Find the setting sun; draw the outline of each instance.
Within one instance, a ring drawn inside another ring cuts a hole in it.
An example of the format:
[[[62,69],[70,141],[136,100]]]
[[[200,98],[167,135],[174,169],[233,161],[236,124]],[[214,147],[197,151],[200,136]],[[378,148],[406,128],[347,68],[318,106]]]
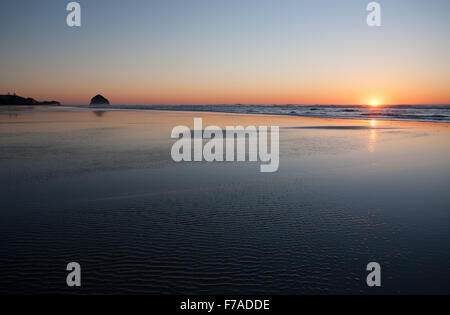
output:
[[[371,106],[378,106],[379,102],[378,104],[378,101],[372,101],[371,104]]]

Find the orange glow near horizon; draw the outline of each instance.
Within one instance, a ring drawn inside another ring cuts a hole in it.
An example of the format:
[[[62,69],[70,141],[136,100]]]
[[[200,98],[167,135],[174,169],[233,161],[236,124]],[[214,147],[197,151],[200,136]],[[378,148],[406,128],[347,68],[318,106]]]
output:
[[[3,85],[2,94],[15,91],[17,95],[34,98],[38,100],[55,100],[67,105],[88,104],[93,96],[100,94],[107,98],[112,105],[167,105],[190,104],[200,105],[209,104],[272,104],[276,105],[289,104],[322,105],[363,105],[370,106],[376,103],[378,107],[388,104],[450,104],[450,89],[439,81],[434,84],[408,81],[408,85],[401,77],[386,82],[381,86],[363,75],[350,76],[344,80],[335,80],[331,78],[321,78],[299,76],[292,79],[281,75],[275,76],[263,76],[249,75],[245,77],[232,73],[225,77],[220,77],[213,73],[209,76],[197,76],[186,82],[187,73],[183,76],[177,75],[180,70],[168,68],[167,73],[156,78],[144,75],[137,75],[125,71],[108,77],[100,75],[94,79],[89,77],[79,81],[77,77],[68,77],[63,80],[55,76],[49,76],[44,80],[39,80],[32,75],[20,80],[16,73],[18,84],[14,84],[14,76],[6,77],[11,83]],[[15,86],[22,86],[18,90]]]
[[[78,85],[75,89],[62,82],[52,82],[51,87],[44,84],[36,86],[32,82],[28,88],[1,90],[0,94],[15,93],[20,96],[27,97],[32,97],[40,101],[47,100],[56,100],[66,105],[89,104],[90,99],[97,94],[101,94],[105,97],[114,105],[167,105],[190,104],[200,105],[211,104],[272,104],[276,105],[289,104],[320,105],[364,105],[376,108],[388,104],[450,104],[450,92],[448,101],[445,93],[435,94],[425,92],[399,90],[386,92],[384,100],[369,98],[365,97],[352,83],[347,86],[338,83],[323,90],[320,85],[312,85],[308,86],[291,84],[276,86],[261,82],[258,86],[250,85],[225,84],[221,82],[202,83],[198,86],[193,83],[188,85],[174,84],[167,82],[151,82],[147,86],[146,82],[111,82],[105,81],[93,88],[94,83],[89,86]],[[360,90],[366,90],[363,86]]]
[[[362,95],[367,87],[357,87],[352,84],[345,85],[337,82],[334,86],[323,88],[319,85],[306,85],[290,83],[274,86],[264,82],[257,84],[248,84],[248,82],[240,82],[243,84],[227,84],[223,82],[202,82],[198,85],[192,82],[184,85],[178,82],[112,82],[107,80],[101,84],[88,86],[79,85],[75,88],[65,85],[71,83],[53,82],[50,87],[45,84],[38,86],[30,83],[30,87],[15,90],[16,94],[25,97],[32,97],[38,100],[56,100],[66,105],[89,104],[90,99],[97,94],[102,94],[114,105],[167,105],[190,104],[200,105],[209,104],[272,104],[276,105],[289,104],[322,105],[332,104],[337,105],[367,105],[374,108],[389,104],[450,104],[450,93],[448,101],[445,93],[433,94],[426,91],[420,93],[416,90],[400,89],[386,92],[383,101]],[[1,94],[6,94],[12,90],[3,90]]]

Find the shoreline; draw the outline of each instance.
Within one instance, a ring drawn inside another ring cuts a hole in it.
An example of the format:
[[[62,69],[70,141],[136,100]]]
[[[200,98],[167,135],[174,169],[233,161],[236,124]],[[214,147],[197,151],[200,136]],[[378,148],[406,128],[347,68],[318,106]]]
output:
[[[305,115],[290,113],[281,113],[271,112],[267,113],[259,112],[239,112],[216,109],[212,110],[207,108],[203,109],[199,109],[200,106],[211,106],[209,105],[132,105],[110,105],[106,106],[74,105],[62,105],[58,107],[65,107],[98,110],[119,110],[142,111],[162,111],[167,112],[214,113],[248,115],[269,116],[278,116],[311,118],[334,119],[356,120],[369,121],[376,120],[374,121],[414,122],[431,123],[450,124],[450,121],[443,121],[427,119],[390,118],[384,116],[382,117],[343,117],[333,116]],[[346,107],[350,106],[355,107],[361,105],[320,105],[312,107],[318,107],[323,106],[328,107],[341,106]],[[270,107],[273,105],[245,105],[249,107],[254,106],[265,106]],[[191,110],[186,108],[190,106],[197,108]],[[294,106],[301,106],[310,107],[309,105],[291,105]],[[290,106],[288,105],[275,105],[278,106]],[[436,105],[439,106],[450,106],[448,105]],[[406,106],[416,106],[414,105],[403,105]],[[384,107],[379,107],[376,109],[381,109]],[[214,107],[219,105],[210,105]],[[168,108],[169,106],[173,106],[173,108]],[[141,106],[144,108],[139,108]]]
[[[318,119],[349,121],[361,121],[363,122],[374,121],[378,123],[384,122],[389,123],[412,123],[429,124],[450,125],[450,121],[435,121],[425,120],[403,119],[389,119],[385,117],[380,118],[374,117],[365,118],[363,117],[329,117],[319,116],[297,115],[285,113],[269,113],[247,112],[236,112],[212,110],[188,110],[184,108],[177,109],[144,108],[137,108],[140,106],[148,106],[146,105],[109,105],[105,106],[99,105],[20,105],[5,105],[0,106],[0,110],[8,108],[21,110],[19,108],[24,108],[31,109],[35,106],[39,108],[72,109],[79,109],[88,110],[93,112],[98,111],[116,111],[133,112],[138,111],[145,112],[149,111],[154,112],[183,113],[214,114],[224,114],[244,116],[257,116],[288,117],[293,118]],[[118,106],[132,106],[129,108],[123,108]],[[169,105],[173,107],[186,105]],[[160,106],[158,105],[149,105],[152,106]],[[198,105],[201,106],[209,106],[207,105]]]

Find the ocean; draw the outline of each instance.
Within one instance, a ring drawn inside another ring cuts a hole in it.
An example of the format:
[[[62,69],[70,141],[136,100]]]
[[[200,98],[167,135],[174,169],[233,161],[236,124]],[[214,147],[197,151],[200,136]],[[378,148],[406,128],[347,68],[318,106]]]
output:
[[[127,109],[150,110],[192,111],[203,112],[219,112],[228,113],[251,114],[282,115],[323,118],[361,119],[364,120],[374,120],[412,121],[431,122],[450,122],[450,105],[385,105],[376,107],[364,105],[244,105],[239,104],[235,105],[130,105],[104,106],[93,106],[93,108],[108,108]]]

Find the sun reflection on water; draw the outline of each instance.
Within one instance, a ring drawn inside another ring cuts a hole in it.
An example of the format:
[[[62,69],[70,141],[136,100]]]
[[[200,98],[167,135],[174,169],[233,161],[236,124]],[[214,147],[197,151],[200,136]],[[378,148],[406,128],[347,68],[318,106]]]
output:
[[[375,152],[377,140],[377,130],[374,128],[372,128],[370,131],[368,146],[368,151],[372,153]],[[371,126],[372,127],[376,127],[377,123],[377,121],[375,120],[371,120],[370,124]]]

